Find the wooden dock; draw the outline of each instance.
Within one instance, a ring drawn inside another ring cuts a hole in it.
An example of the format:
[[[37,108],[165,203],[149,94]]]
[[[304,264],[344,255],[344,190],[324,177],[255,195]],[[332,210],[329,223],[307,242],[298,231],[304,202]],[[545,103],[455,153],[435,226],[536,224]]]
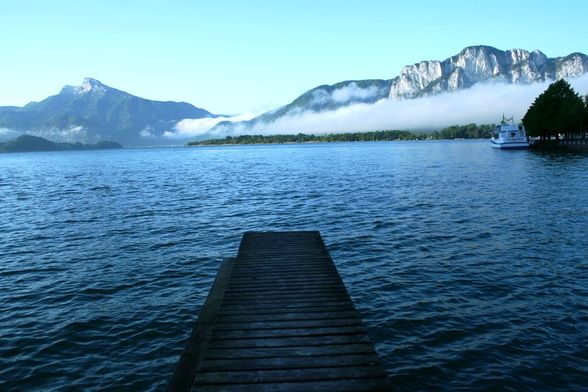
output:
[[[323,241],[319,232],[248,232],[243,236],[237,257],[224,260],[168,387],[168,391],[388,391],[392,389],[386,374],[366,333],[365,329]]]

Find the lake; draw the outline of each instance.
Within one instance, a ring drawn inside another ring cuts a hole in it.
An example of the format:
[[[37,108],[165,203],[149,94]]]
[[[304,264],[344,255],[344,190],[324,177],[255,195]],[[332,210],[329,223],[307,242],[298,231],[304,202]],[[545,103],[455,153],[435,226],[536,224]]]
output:
[[[320,230],[397,391],[454,390],[580,390],[588,387],[588,153],[492,150],[488,141],[423,141],[181,148],[6,154],[0,155],[0,390],[88,391],[95,390],[164,390],[223,257],[235,255],[244,231]]]

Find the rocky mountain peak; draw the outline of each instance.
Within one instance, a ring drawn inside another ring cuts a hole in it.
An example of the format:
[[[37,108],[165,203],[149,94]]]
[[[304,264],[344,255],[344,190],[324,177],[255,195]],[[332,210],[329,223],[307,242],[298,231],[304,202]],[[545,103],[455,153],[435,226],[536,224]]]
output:
[[[83,94],[92,91],[97,92],[104,91],[106,90],[106,86],[101,83],[101,82],[97,80],[92,78],[86,77],[81,85],[76,92],[78,94]]]
[[[389,98],[397,100],[460,90],[470,87],[477,83],[496,82],[523,84],[569,77],[578,76],[588,72],[588,57],[580,53],[572,54],[563,58],[549,58],[538,50],[531,52],[521,49],[513,49],[504,51],[488,46],[472,46],[464,48],[459,54],[442,61],[425,61],[402,68],[401,75],[392,81]]]
[[[530,60],[539,66],[543,66],[547,61],[548,59],[546,55],[542,52],[538,50],[534,50],[534,51],[530,53]]]
[[[10,130],[11,134],[17,135],[25,132],[57,142],[82,143],[96,143],[102,140],[113,140],[128,146],[156,145],[162,143],[169,143],[170,139],[165,134],[174,128],[178,121],[185,119],[197,119],[215,117],[212,113],[184,102],[162,101],[147,100],[108,86],[93,78],[85,78],[80,86],[64,86],[60,94],[50,96],[39,102],[32,102],[21,108],[15,107],[0,107],[0,127]]]
[[[86,77],[80,86],[71,86],[67,85],[62,88],[61,93],[64,94],[72,94],[81,95],[87,93],[91,91],[96,92],[104,92],[109,88],[96,79]]]
[[[521,49],[500,50],[490,46],[477,45],[464,48],[458,53],[444,60],[430,60],[404,66],[399,75],[391,79],[348,80],[332,85],[321,85],[304,93],[289,104],[265,113],[248,121],[233,124],[229,123],[220,123],[212,129],[212,133],[221,134],[229,134],[249,129],[274,129],[277,121],[288,116],[297,116],[302,113],[311,112],[333,111],[345,106],[357,104],[375,104],[386,99],[397,100],[416,98],[438,94],[454,92],[472,87],[478,83],[528,84],[578,76],[588,73],[588,56],[581,53],[573,53],[565,57],[549,58],[539,50],[529,51]]]

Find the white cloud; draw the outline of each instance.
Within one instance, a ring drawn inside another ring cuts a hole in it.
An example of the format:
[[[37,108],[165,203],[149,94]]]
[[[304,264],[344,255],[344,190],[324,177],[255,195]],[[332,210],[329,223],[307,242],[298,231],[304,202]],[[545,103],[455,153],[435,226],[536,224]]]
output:
[[[347,102],[353,99],[366,99],[374,97],[378,93],[378,89],[376,86],[372,86],[364,88],[358,86],[356,82],[353,82],[340,88],[334,90],[330,93],[323,88],[318,88],[312,91],[312,99],[310,103],[312,105],[323,105],[330,102],[343,103]],[[295,108],[291,113],[299,112],[298,108]]]
[[[4,128],[0,128],[0,142],[3,142],[19,136],[21,133],[10,129]]]
[[[383,99],[372,104],[353,104],[334,110],[321,112],[294,110],[272,122],[259,122],[252,125],[238,122],[252,119],[256,115],[248,114],[226,117],[179,120],[172,131],[167,131],[162,135],[167,138],[176,140],[193,138],[205,135],[207,137],[223,137],[229,135],[257,134],[327,133],[332,132],[356,132],[376,130],[401,130],[424,131],[440,129],[454,124],[483,123],[496,123],[500,121],[503,114],[508,117],[513,116],[516,122],[520,121],[536,97],[545,90],[551,82],[529,84],[512,84],[500,83],[478,84],[469,89],[448,93],[414,99],[396,100]],[[376,87],[360,88],[354,82],[329,94],[324,90],[315,90],[313,100],[329,100],[345,102],[355,98],[365,99],[378,93]],[[579,77],[569,79],[571,86],[582,96],[588,94],[588,74]],[[224,121],[236,123],[229,127],[217,127],[211,131],[217,124]]]
[[[375,96],[378,92],[378,88],[373,85],[367,88],[362,88],[358,86],[354,81],[348,85],[338,89],[334,90],[332,94],[332,99],[337,102],[341,103],[346,102],[352,99],[366,99]]]
[[[147,126],[141,130],[139,134],[142,138],[150,138],[154,137],[153,131],[153,127],[149,126]]]
[[[442,128],[453,124],[482,123],[495,123],[501,120],[502,114],[514,117],[515,121],[520,121],[536,97],[547,88],[550,82],[525,85],[516,85],[499,83],[487,84],[479,84],[467,90],[414,99],[395,101],[383,99],[373,104],[356,104],[325,112],[317,112],[307,111],[286,116],[269,123],[259,123],[248,129],[241,126],[234,128],[234,134],[257,133],[320,133],[346,131],[364,131],[390,129],[413,130],[429,130]],[[581,95],[588,95],[588,74],[577,78],[569,79],[570,84]],[[339,100],[352,96],[353,89],[338,95]]]
[[[311,105],[321,105],[325,104],[331,100],[332,98],[330,94],[328,92],[321,88],[322,89],[317,89],[313,91],[312,92],[312,99],[310,102]]]
[[[250,120],[256,116],[256,114],[240,114],[242,115],[230,116],[224,116],[213,118],[187,119],[179,121],[171,131],[165,131],[163,134],[164,137],[172,139],[183,139],[195,137],[205,134],[213,127],[219,123],[224,121],[237,122]]]

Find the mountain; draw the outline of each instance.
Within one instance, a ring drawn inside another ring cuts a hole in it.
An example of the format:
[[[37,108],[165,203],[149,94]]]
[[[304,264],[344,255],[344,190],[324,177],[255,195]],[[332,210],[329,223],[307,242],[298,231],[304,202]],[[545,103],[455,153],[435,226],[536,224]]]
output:
[[[4,143],[0,143],[0,152],[29,152],[52,151],[81,150],[117,149],[123,148],[122,146],[115,142],[107,142],[105,141],[89,145],[78,143],[55,143],[46,139],[25,134],[20,136],[17,138]]]
[[[516,49],[503,51],[489,46],[472,46],[464,49],[458,54],[441,61],[425,61],[403,67],[399,76],[392,79],[352,80],[330,85],[319,86],[306,92],[289,104],[263,114],[248,121],[236,123],[221,122],[211,130],[210,134],[215,136],[274,130],[272,124],[287,116],[298,116],[304,113],[315,113],[328,111],[360,103],[369,105],[384,99],[393,100],[403,100],[463,90],[480,83],[528,84],[578,76],[588,73],[588,56],[581,53],[573,53],[564,57],[549,58],[538,50],[531,52],[520,49]]]
[[[389,97],[393,99],[405,99],[460,90],[471,87],[477,83],[490,82],[501,82],[515,84],[525,84],[578,76],[588,72],[588,56],[580,53],[574,53],[564,57],[550,58],[538,50],[531,52],[525,50],[517,49],[502,51],[489,46],[472,46],[464,49],[458,54],[443,61],[425,61],[404,67],[399,76],[392,80]]]
[[[190,118],[203,118],[216,116],[207,111],[184,102],[163,102],[144,99],[105,85],[94,79],[86,78],[81,86],[65,86],[59,94],[47,98],[39,102],[32,102],[22,107],[0,107],[0,128],[11,131],[2,133],[15,134],[27,133],[61,142],[71,142],[94,143],[104,140],[113,140],[128,146],[135,146],[161,144],[164,132],[172,129],[179,120]]]
[[[374,79],[372,80],[354,80],[341,82],[333,85],[321,85],[306,92],[289,104],[262,114],[250,120],[235,123],[228,121],[219,122],[216,126],[211,129],[211,134],[217,136],[225,134],[244,132],[261,124],[270,124],[285,116],[295,116],[309,111],[316,112],[335,110],[342,107],[358,103],[371,104],[388,97],[391,86],[391,80]]]

